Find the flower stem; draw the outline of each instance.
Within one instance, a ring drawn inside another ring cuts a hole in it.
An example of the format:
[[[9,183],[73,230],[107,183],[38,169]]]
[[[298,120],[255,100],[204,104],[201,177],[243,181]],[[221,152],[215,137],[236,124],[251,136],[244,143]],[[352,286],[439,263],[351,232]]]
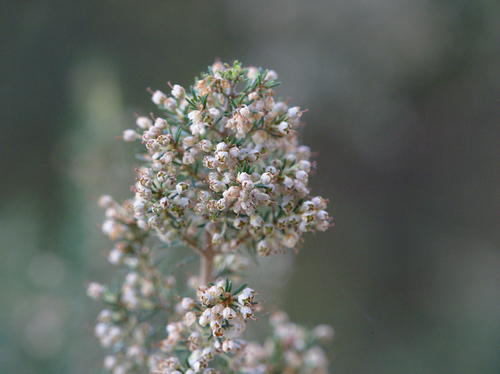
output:
[[[213,253],[208,251],[203,253],[203,256],[200,257],[200,270],[201,284],[203,285],[207,285],[208,287],[209,282],[212,281],[213,259]]]

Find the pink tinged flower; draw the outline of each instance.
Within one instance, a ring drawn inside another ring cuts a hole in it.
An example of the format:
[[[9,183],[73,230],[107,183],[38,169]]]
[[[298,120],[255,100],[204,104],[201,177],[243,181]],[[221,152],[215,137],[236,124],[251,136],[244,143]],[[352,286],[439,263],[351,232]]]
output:
[[[188,114],[188,118],[195,124],[203,122],[203,118],[201,112],[197,110],[194,110]]]
[[[185,89],[181,86],[176,84],[175,86],[174,84],[172,91],[171,90],[172,96],[173,96],[178,99],[180,99],[184,98],[185,93]]]
[[[235,219],[233,225],[236,229],[240,229],[244,227],[247,222],[247,218],[245,217],[239,217]]]
[[[230,307],[226,307],[223,311],[222,314],[225,319],[230,320],[234,319],[237,316],[235,311],[231,308]]]
[[[244,172],[240,173],[239,173],[237,177],[237,181],[240,183],[241,183],[246,180],[249,180],[250,179],[250,175]]]
[[[217,151],[215,154],[216,159],[221,163],[227,162],[226,161],[229,155],[228,152],[224,151]]]
[[[169,143],[170,145],[170,138],[168,136],[164,135],[161,135],[157,137],[157,140],[158,144],[162,147],[166,147]]]
[[[257,198],[260,205],[269,205],[271,201],[269,195],[265,193],[259,193],[258,197]]]
[[[132,142],[136,140],[141,138],[141,136],[134,130],[128,129],[123,132],[123,140],[126,142]]]
[[[286,122],[283,122],[278,125],[278,131],[283,135],[285,135],[289,133],[291,129],[291,125],[290,124]]]
[[[310,223],[314,221],[315,219],[315,213],[313,212],[306,212],[301,215],[301,218],[302,222],[306,223]]]
[[[321,197],[319,196],[315,197],[312,200],[316,207],[316,209],[321,210],[326,209],[327,203],[327,201]]]
[[[275,80],[278,78],[278,74],[273,70],[269,70],[265,78],[266,81]]]
[[[288,248],[294,248],[298,240],[298,234],[294,233],[296,232],[291,232],[286,234],[283,240],[283,245]]]
[[[193,136],[187,136],[189,137],[185,137],[182,142],[183,147],[188,148],[192,147],[198,142],[198,138]]]
[[[187,326],[191,326],[196,320],[196,314],[193,312],[188,312],[184,317],[184,321],[186,322]]]
[[[151,139],[147,141],[146,146],[148,150],[153,151],[153,152],[158,150],[160,146],[157,140],[155,139]]]
[[[247,319],[253,316],[253,309],[248,306],[244,306],[240,308],[240,312],[244,319]]]
[[[88,285],[87,290],[87,295],[91,298],[95,300],[96,300],[100,299],[105,291],[105,287],[99,283],[93,282]]]
[[[324,221],[329,219],[329,216],[327,212],[323,210],[321,210],[316,213],[316,220],[320,221]]]
[[[202,314],[199,319],[199,323],[202,327],[206,326],[209,321],[208,317],[203,314]]]
[[[321,221],[316,223],[316,229],[319,231],[323,232],[327,230],[330,226],[331,225],[327,222],[329,221]]]
[[[206,132],[206,124],[202,122],[194,124],[193,124],[189,126],[190,130],[192,135],[204,135]]]
[[[250,223],[253,227],[258,228],[262,227],[264,223],[264,221],[261,216],[256,214],[257,215],[252,215],[250,218]]]
[[[193,154],[191,152],[186,151],[183,155],[182,163],[186,165],[192,164],[195,162],[195,158]]]
[[[234,159],[238,158],[238,157],[240,154],[240,149],[236,146],[234,146],[229,149],[229,156]]]
[[[202,151],[207,152],[211,151],[213,147],[211,142],[205,138],[198,143],[198,146]]]
[[[302,205],[300,211],[303,212],[314,212],[316,209],[316,207],[313,201],[305,201]]]
[[[244,190],[248,192],[252,190],[254,187],[254,186],[253,182],[249,179],[245,180],[244,180],[241,185],[243,189]]]
[[[258,254],[265,257],[270,255],[271,253],[271,248],[270,243],[266,240],[262,240],[258,242],[257,246],[257,250]]]
[[[160,129],[164,129],[166,128],[168,123],[167,122],[165,119],[159,117],[157,118],[156,118],[154,126]]]
[[[269,134],[268,132],[261,130],[257,130],[252,136],[252,141],[257,144],[263,144],[267,142],[269,138]]]
[[[299,180],[303,182],[307,181],[308,177],[308,173],[303,170],[300,170],[295,173],[295,177]]]
[[[188,190],[189,186],[188,184],[184,182],[181,182],[176,185],[176,190],[178,194],[182,194]]]
[[[212,237],[212,244],[217,245],[218,245],[222,244],[223,236],[219,233],[215,233]]]
[[[219,115],[220,114],[218,109],[214,108],[210,108],[208,112],[211,117],[215,117]]]
[[[174,156],[173,152],[169,152],[171,151],[167,152],[160,158],[160,161],[168,165],[172,163]]]
[[[234,347],[234,341],[229,339],[225,341],[224,341],[222,345],[222,350],[227,353],[227,352],[231,351]]]
[[[142,116],[137,118],[136,123],[137,126],[142,129],[145,130],[149,129],[153,124],[151,119],[148,117]]]
[[[166,94],[159,90],[156,90],[152,96],[152,100],[156,105],[160,105],[164,103],[167,97]]]

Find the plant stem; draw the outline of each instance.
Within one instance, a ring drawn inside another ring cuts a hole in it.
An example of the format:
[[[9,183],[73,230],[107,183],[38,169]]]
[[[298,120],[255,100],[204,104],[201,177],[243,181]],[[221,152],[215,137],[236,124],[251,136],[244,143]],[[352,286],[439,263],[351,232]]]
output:
[[[208,286],[209,282],[212,280],[213,258],[214,257],[212,252],[210,251],[206,251],[208,252],[203,252],[203,254],[200,258],[200,269],[201,285],[204,285]]]

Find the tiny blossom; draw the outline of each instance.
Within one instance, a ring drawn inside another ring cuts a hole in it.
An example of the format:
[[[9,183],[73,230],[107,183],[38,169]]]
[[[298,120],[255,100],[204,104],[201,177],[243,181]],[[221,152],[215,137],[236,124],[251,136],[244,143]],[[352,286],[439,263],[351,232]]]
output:
[[[139,117],[138,117],[136,121],[137,126],[144,130],[146,130],[150,128],[153,124],[151,119],[147,117],[143,116]]]
[[[103,285],[93,282],[95,283],[90,283],[87,289],[87,292],[88,296],[94,299],[100,299],[102,296],[105,290],[105,288]]]
[[[129,129],[128,130],[124,130],[123,135],[123,140],[126,142],[132,142],[138,139],[141,139],[141,137],[135,130]]]
[[[156,90],[158,91],[155,91],[152,97],[152,101],[157,105],[160,105],[164,103],[167,97],[166,96],[162,91]]]

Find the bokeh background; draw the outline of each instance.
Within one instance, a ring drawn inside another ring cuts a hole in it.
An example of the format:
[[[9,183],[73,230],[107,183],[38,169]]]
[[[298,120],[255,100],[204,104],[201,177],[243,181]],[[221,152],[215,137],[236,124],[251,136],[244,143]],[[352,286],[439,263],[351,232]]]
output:
[[[329,323],[335,327],[336,338],[330,354],[332,373],[500,373],[500,1],[362,0],[336,1],[83,1],[38,0],[0,2],[0,172],[0,373],[97,373],[103,353],[92,336],[92,325],[100,306],[85,297],[85,283],[112,279],[114,271],[103,256],[111,245],[98,229],[102,214],[95,201],[105,192],[122,199],[128,196],[133,177],[133,148],[113,138],[134,124],[134,113],[147,114],[154,108],[145,87],[168,91],[167,81],[186,86],[216,58],[273,69],[279,73],[278,96],[293,98],[291,103],[310,110],[302,117],[308,125],[303,132],[303,142],[318,152],[317,173],[311,183],[314,193],[330,198],[329,211],[335,218],[335,229],[308,237],[298,257],[292,254],[264,263],[256,272],[256,289],[273,290],[265,296],[267,305],[284,307],[294,321],[307,324]]]

